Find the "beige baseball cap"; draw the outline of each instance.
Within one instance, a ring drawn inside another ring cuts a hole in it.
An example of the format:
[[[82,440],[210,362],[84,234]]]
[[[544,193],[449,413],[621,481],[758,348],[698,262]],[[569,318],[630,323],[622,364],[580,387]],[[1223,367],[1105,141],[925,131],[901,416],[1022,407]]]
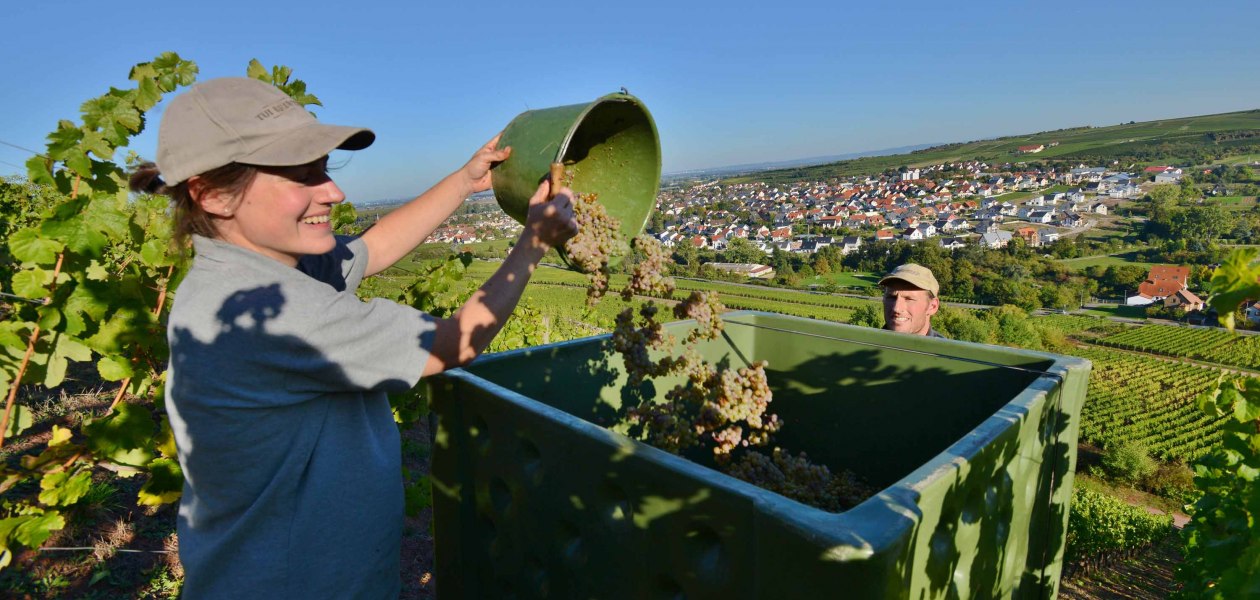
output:
[[[370,129],[322,124],[301,105],[275,86],[255,79],[241,77],[215,79],[199,83],[174,99],[166,109],[160,124],[156,163],[167,185],[179,184],[191,177],[234,162],[262,166],[294,166],[309,163],[336,149],[359,150],[368,147],[376,137]]]
[[[914,263],[908,263],[899,266],[879,281],[879,285],[883,286],[887,281],[896,279],[906,282],[919,288],[931,292],[933,296],[939,296],[939,285],[930,269]]]

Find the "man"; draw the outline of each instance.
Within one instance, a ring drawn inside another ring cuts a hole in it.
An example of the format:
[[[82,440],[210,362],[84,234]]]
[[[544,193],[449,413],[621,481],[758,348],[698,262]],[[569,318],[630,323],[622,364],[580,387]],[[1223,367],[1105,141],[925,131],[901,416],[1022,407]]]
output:
[[[918,264],[908,263],[898,267],[878,282],[884,289],[883,303],[885,322],[884,328],[891,331],[934,337],[945,337],[931,328],[931,316],[937,312],[939,307],[939,286],[931,270]]]

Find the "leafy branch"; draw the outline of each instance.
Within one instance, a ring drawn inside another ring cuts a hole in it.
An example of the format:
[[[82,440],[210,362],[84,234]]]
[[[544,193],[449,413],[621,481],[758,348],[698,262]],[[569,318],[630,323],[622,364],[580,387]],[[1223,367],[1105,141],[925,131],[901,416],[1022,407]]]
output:
[[[166,197],[132,196],[127,190],[125,169],[115,157],[147,124],[146,114],[166,95],[194,82],[199,68],[174,53],[166,53],[130,69],[130,88],[115,88],[80,105],[80,121],[61,120],[49,135],[45,153],[27,160],[28,180],[20,185],[5,182],[0,212],[6,225],[7,253],[0,253],[0,268],[17,298],[45,300],[0,305],[0,390],[6,397],[4,414],[0,419],[0,444],[33,426],[33,412],[18,399],[22,386],[39,385],[50,391],[63,386],[70,363],[92,363],[100,380],[120,384],[106,415],[85,419],[77,432],[54,424],[47,445],[0,466],[0,492],[9,492],[27,481],[39,484],[28,496],[7,501],[0,522],[0,568],[9,565],[17,548],[38,546],[66,524],[64,511],[84,498],[97,466],[126,477],[146,475],[137,502],[155,506],[178,500],[183,486],[171,427],[159,409],[168,351],[164,328],[172,285],[181,278],[185,264],[183,250],[173,245]],[[320,103],[286,66],[265,70],[255,59],[246,73],[283,89],[303,105]]]
[[[1199,408],[1212,418],[1226,417],[1221,446],[1194,464],[1196,486],[1203,494],[1191,509],[1192,519],[1184,529],[1185,561],[1177,572],[1184,585],[1181,596],[1192,598],[1227,598],[1260,597],[1260,378],[1222,380],[1199,398]],[[1210,301],[1228,328],[1233,329],[1235,312],[1242,302],[1260,300],[1260,251],[1248,248],[1235,250],[1213,275],[1211,282],[1212,296]]]

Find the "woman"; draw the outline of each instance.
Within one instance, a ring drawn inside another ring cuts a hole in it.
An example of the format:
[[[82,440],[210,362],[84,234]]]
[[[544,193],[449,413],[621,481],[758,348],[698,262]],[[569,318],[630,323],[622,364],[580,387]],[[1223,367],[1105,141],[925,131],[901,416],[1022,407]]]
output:
[[[375,134],[365,129],[324,125],[274,86],[246,78],[224,78],[198,84],[171,102],[160,125],[156,168],[150,164],[133,175],[132,188],[169,193],[175,208],[177,240],[191,238],[196,258],[177,291],[167,329],[171,352],[166,402],[186,482],[177,524],[187,597],[334,598],[397,597],[403,503],[399,439],[385,393],[409,390],[420,378],[471,362],[488,344],[514,309],[532,272],[546,251],[576,234],[571,191],[562,188],[551,201],[546,181],[532,198],[523,234],[501,267],[452,317],[441,320],[386,300],[360,301],[353,292],[362,279],[392,265],[422,242],[470,194],[490,188],[492,165],[507,158],[510,148],[496,150],[497,138],[478,150],[466,165],[355,239],[333,236],[329,222],[330,209],[345,198],[325,170],[332,149],[361,150],[372,143]]]

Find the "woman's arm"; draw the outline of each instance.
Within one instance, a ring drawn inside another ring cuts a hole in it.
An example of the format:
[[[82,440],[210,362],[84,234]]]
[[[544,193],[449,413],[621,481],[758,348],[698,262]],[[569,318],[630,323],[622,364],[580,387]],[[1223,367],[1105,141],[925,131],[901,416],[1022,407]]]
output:
[[[496,136],[476,152],[465,165],[419,196],[383,217],[361,236],[368,248],[368,262],[364,276],[373,275],[391,266],[416,248],[472,194],[489,189],[491,185],[491,166],[506,159],[510,153],[510,148],[495,150],[500,138]]]
[[[577,233],[572,206],[573,192],[564,187],[560,189],[554,199],[548,200],[551,182],[544,181],[530,201],[525,227],[518,241],[501,266],[451,317],[437,321],[433,346],[422,376],[427,376],[470,363],[486,348],[514,310],[530,277],[547,250],[562,243]]]

